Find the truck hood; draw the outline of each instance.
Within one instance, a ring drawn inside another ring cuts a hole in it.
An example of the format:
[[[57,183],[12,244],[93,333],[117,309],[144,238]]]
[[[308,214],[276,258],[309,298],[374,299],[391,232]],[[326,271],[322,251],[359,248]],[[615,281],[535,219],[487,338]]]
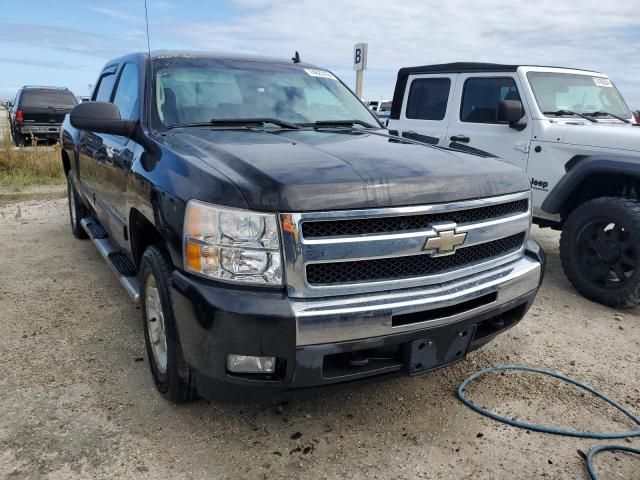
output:
[[[594,124],[576,125],[567,125],[560,126],[556,127],[563,130],[562,143],[608,149],[627,151],[640,152],[640,126],[635,126],[631,124],[611,123],[592,123]]]
[[[272,211],[303,211],[384,207],[438,203],[492,196],[528,190],[530,185],[522,171],[501,161],[450,152],[430,146],[404,141],[380,131],[344,130],[273,130],[189,128],[171,131],[164,139],[164,143],[178,155],[184,152],[184,158],[194,155],[234,183],[242,193],[250,209]]]

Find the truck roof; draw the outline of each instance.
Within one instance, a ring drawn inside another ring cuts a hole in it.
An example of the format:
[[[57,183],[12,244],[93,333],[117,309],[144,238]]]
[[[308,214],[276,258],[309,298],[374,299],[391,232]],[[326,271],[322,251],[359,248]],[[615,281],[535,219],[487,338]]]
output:
[[[66,87],[50,86],[48,86],[28,85],[24,85],[21,89],[26,90],[58,90],[56,91],[70,90]]]
[[[224,60],[242,60],[268,63],[293,64],[291,59],[275,57],[260,56],[245,54],[241,54],[229,52],[216,52],[180,50],[159,50],[151,52],[151,59],[176,58],[182,57],[189,58],[217,59]],[[138,57],[148,58],[148,52],[135,52],[116,58],[110,60],[106,65],[107,66],[114,64],[122,63],[123,61]],[[294,65],[299,66],[317,68],[323,68],[312,64],[301,62]]]
[[[452,63],[436,64],[401,68],[398,74],[398,78],[405,77],[411,74],[440,73],[455,73],[478,72],[514,72],[520,67],[530,67],[561,68],[566,69],[569,67],[545,66],[540,65],[510,64],[484,63],[480,62],[454,62]],[[579,70],[593,72],[592,70],[588,70],[569,68],[572,70]]]

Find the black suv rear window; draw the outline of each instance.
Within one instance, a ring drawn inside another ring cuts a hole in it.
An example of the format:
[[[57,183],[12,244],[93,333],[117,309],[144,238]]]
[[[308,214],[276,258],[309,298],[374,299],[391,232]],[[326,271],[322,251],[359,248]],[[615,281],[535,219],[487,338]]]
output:
[[[23,108],[52,107],[74,107],[77,103],[75,98],[71,92],[63,90],[28,90],[23,92],[20,102],[20,106]]]

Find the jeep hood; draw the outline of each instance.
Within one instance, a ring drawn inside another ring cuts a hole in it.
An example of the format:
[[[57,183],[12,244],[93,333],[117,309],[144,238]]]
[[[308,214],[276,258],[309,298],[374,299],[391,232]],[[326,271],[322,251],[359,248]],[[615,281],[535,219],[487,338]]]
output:
[[[635,126],[630,124],[610,123],[596,123],[579,126],[573,125],[563,127],[566,129],[562,138],[563,143],[575,145],[586,146],[607,149],[640,152],[640,126]]]
[[[356,129],[330,130],[278,130],[186,128],[173,130],[165,136],[164,143],[178,155],[184,152],[184,158],[194,155],[234,184],[242,193],[249,208],[270,211],[302,211],[382,207],[438,203],[492,196],[528,190],[529,184],[523,172],[508,164],[498,160],[450,152],[430,146],[408,142],[388,135],[382,130],[373,132]]]

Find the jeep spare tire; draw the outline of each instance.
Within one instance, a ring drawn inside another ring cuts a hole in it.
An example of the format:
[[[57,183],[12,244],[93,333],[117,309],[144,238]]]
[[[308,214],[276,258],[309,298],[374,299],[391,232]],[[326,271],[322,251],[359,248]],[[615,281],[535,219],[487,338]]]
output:
[[[566,275],[575,288],[588,299],[616,308],[628,308],[640,303],[640,204],[637,200],[615,197],[603,197],[586,202],[574,210],[567,219],[562,232],[560,244],[561,262]]]

